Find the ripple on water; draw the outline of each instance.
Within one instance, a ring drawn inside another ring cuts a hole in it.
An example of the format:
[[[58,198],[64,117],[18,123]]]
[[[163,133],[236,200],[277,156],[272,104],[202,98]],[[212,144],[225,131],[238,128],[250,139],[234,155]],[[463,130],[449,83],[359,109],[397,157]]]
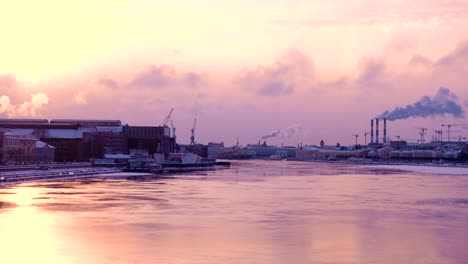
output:
[[[450,198],[448,199],[429,199],[417,201],[416,204],[425,205],[437,205],[446,206],[450,205],[461,206],[468,206],[468,198]]]
[[[0,210],[2,209],[13,208],[17,206],[15,203],[8,202],[2,201],[0,201]]]
[[[99,204],[91,203],[84,203],[80,204],[74,203],[37,203],[32,205],[48,211],[54,211],[75,212],[85,212],[100,211],[105,210],[110,208],[121,207],[123,208],[128,207],[135,207],[130,205],[127,203],[124,202],[120,203],[97,203]]]
[[[29,184],[26,186],[31,187],[43,188],[58,189],[73,189],[76,187],[68,183],[51,183],[53,184],[48,183],[46,184],[40,183],[38,184]]]

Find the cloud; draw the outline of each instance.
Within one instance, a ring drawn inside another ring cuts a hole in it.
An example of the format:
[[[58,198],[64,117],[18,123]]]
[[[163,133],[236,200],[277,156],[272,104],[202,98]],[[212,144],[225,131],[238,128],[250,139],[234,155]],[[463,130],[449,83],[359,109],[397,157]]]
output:
[[[131,88],[156,89],[162,89],[174,87],[183,87],[198,88],[207,85],[207,77],[203,74],[191,71],[179,73],[172,67],[168,65],[151,65],[139,72],[138,72],[128,81],[126,85],[121,84],[113,78],[109,77],[103,77],[98,79],[97,83],[102,86],[115,90],[122,87]]]
[[[381,61],[373,59],[367,59],[361,62],[361,71],[356,80],[355,85],[363,88],[367,88],[380,87],[385,86],[384,80],[386,75],[386,65]]]
[[[344,1],[338,5],[334,3],[329,3],[322,2],[319,9],[321,12],[311,16],[288,19],[280,18],[266,21],[271,24],[284,26],[321,27],[380,26],[381,25],[411,23],[423,24],[440,23],[445,23],[453,25],[455,23],[462,23],[467,21],[468,6],[465,0],[450,0],[446,1],[436,0],[428,0],[423,2],[417,1],[377,1],[356,0],[354,1]]]
[[[363,58],[358,65],[358,73],[354,76],[351,75],[347,76],[342,76],[336,79],[318,83],[314,86],[316,91],[333,90],[333,89],[340,90],[347,88],[365,92],[376,91],[380,92],[384,89],[389,89],[391,86],[388,80],[392,80],[392,75],[384,61],[373,58]],[[360,100],[362,100],[363,96],[359,96]]]
[[[317,91],[316,94],[321,92],[321,91],[333,89],[341,89],[346,87],[349,86],[350,82],[351,82],[348,77],[341,77],[341,78],[327,82],[323,82],[319,83],[315,86]]]
[[[113,79],[105,77],[98,79],[98,84],[99,84],[105,87],[112,89],[118,89],[119,87],[119,86],[118,82]]]
[[[40,109],[41,109],[48,104],[48,96],[44,93],[38,93],[31,95],[31,100],[24,102],[20,105],[15,105],[11,104],[9,96],[3,95],[0,98],[0,114],[5,114],[9,117],[35,117]]]
[[[24,96],[24,91],[25,90],[21,89],[20,84],[14,76],[12,75],[6,74],[8,75],[0,75],[0,95],[5,95],[9,97],[10,102],[18,102],[22,100],[21,98]]]
[[[76,104],[86,104],[87,102],[86,93],[83,91],[81,91],[79,92],[75,95],[73,99]]]
[[[130,81],[129,86],[133,87],[144,88],[157,89],[166,88],[175,84],[176,82],[176,74],[175,70],[171,67],[167,65],[158,66],[152,65],[145,70],[139,73]]]
[[[4,89],[9,89],[14,88],[17,86],[17,82],[15,78],[13,76],[9,75],[0,75],[0,92],[4,92]]]
[[[182,78],[182,82],[186,85],[193,88],[197,88],[202,86],[205,82],[205,78],[203,75],[193,72],[189,72],[185,74],[184,74]]]
[[[300,89],[306,89],[310,88],[314,77],[314,62],[305,54],[296,50],[292,50],[277,59],[273,65],[269,66],[259,66],[254,70],[248,71],[241,74],[236,78],[235,83],[240,86],[248,90],[254,91],[258,96],[280,96],[289,95]]]
[[[450,66],[454,65],[465,64],[467,63],[468,55],[468,42],[463,42],[453,51],[450,53],[444,56],[436,62],[436,66]]]
[[[420,55],[415,55],[410,59],[409,64],[409,65],[414,66],[422,65],[424,66],[428,66],[432,65],[432,61],[428,58],[424,56]]]
[[[287,95],[292,94],[294,90],[294,87],[285,83],[281,81],[270,81],[266,83],[257,91],[258,96],[259,95],[266,96],[270,96]]]
[[[0,97],[0,113],[8,113],[10,112],[12,107],[10,103],[10,100],[8,96],[3,95],[3,96]]]

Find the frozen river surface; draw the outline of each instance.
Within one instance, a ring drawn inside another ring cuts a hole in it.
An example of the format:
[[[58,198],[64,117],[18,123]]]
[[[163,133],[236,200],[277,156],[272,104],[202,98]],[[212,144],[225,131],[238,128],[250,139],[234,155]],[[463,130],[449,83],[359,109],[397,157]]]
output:
[[[468,263],[468,173],[444,174],[444,169],[404,172],[388,167],[364,167],[356,165],[275,161],[242,161],[233,163],[231,169],[145,179],[105,178],[52,182],[30,183],[0,188],[0,263],[270,263]]]

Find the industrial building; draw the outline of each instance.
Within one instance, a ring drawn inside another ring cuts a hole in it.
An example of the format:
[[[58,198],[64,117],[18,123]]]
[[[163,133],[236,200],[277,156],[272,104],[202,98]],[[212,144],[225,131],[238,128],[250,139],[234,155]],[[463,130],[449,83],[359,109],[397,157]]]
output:
[[[7,130],[0,130],[0,159],[3,164],[28,164],[35,163],[50,162],[54,161],[55,155],[55,147],[47,144],[39,140],[33,136],[23,135],[15,135],[11,132]]]
[[[149,155],[153,155],[155,153],[164,153],[166,156],[170,153],[174,152],[176,143],[174,137],[171,137],[170,128],[166,126],[134,126],[124,125],[123,128],[123,133],[127,139],[128,145],[128,149],[146,149]]]
[[[46,119],[0,119],[0,129],[7,131],[12,135],[33,138],[42,142],[54,148],[54,161],[87,161],[93,158],[102,158],[106,154],[129,153],[129,149],[142,149],[147,150],[151,155],[157,152],[167,155],[175,150],[175,138],[171,137],[170,130],[167,126],[138,126],[122,125],[120,120],[55,119],[50,121]]]

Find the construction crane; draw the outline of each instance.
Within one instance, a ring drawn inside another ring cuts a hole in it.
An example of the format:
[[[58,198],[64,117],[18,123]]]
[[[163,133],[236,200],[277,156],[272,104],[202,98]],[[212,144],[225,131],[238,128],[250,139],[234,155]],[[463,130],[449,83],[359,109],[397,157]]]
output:
[[[370,133],[368,132],[364,132],[365,140],[365,145],[367,145],[367,135]]]
[[[174,108],[171,108],[170,112],[169,113],[166,117],[162,122],[160,126],[167,126],[167,124],[171,118]]]
[[[435,130],[433,131],[437,134],[436,139],[437,141],[441,141],[443,140],[442,135],[443,137],[443,130]]]
[[[400,140],[401,136],[397,135],[399,136],[396,136],[398,143]]]
[[[448,132],[447,136],[447,140],[450,141],[450,134],[451,130],[450,130],[452,126],[457,126],[454,124],[444,124],[440,125],[443,127],[447,127],[447,134]]]
[[[174,127],[172,119],[170,120],[172,131],[172,136],[175,140],[176,138],[176,128]]]
[[[193,126],[191,130],[190,145],[195,145],[195,133],[196,123],[197,119],[195,117],[194,121]]]
[[[429,129],[425,128],[418,128],[422,131],[419,133],[421,137],[420,142],[423,143],[425,142],[425,139],[426,131]]]
[[[358,144],[358,138],[359,136],[360,135],[356,134],[351,135],[355,137],[355,146],[359,145]]]

